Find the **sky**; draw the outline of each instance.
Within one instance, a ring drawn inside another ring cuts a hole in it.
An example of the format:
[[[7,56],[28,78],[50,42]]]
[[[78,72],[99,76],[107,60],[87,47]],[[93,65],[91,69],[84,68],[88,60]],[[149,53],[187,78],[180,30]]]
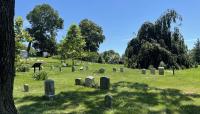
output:
[[[114,50],[122,55],[124,53],[128,43],[137,33],[142,24],[147,21],[153,22],[157,19],[168,9],[173,9],[177,11],[183,18],[182,25],[180,26],[181,32],[189,49],[192,49],[198,37],[200,39],[200,12],[199,14],[200,9],[199,4],[200,6],[200,0],[16,0],[15,12],[15,16],[22,16],[24,20],[24,27],[30,27],[29,23],[26,19],[26,15],[37,5],[41,4],[46,3],[52,6],[59,13],[60,17],[64,19],[64,28],[58,31],[57,39],[58,43],[62,38],[62,36],[65,36],[70,25],[75,23],[79,24],[81,20],[86,18],[94,22],[103,28],[104,34],[106,38],[104,42],[100,45],[99,52],[110,50]]]

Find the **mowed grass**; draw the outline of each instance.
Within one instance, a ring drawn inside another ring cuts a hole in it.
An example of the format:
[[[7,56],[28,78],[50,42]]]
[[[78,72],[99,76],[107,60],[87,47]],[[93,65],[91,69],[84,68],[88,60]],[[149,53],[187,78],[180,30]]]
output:
[[[28,62],[31,64],[38,59],[43,60],[46,62],[43,69],[48,73],[49,79],[53,79],[55,82],[55,89],[56,95],[54,100],[49,100],[44,97],[44,81],[36,81],[32,79],[33,69],[26,73],[21,73],[17,72],[15,80],[14,89],[14,95],[15,103],[20,114],[37,114],[48,113],[55,114],[59,113],[82,114],[200,114],[200,68],[193,69],[181,70],[175,71],[174,77],[171,70],[166,70],[164,76],[159,76],[157,70],[155,75],[151,75],[149,70],[146,75],[142,75],[140,69],[131,69],[125,68],[124,73],[119,72],[119,68],[124,66],[122,65],[98,64],[94,63],[78,62],[79,66],[76,66],[79,68],[84,65],[89,65],[89,71],[81,71],[71,72],[71,67],[63,67],[61,73],[58,67],[55,67],[53,70],[49,67],[52,65],[56,66],[60,65],[60,61],[56,59],[46,58],[38,58]],[[74,82],[75,78],[82,78],[83,80],[88,76],[95,76],[95,82],[99,84],[100,76],[108,76],[111,82],[111,86],[109,91],[104,91],[97,89],[93,88],[89,88],[81,86],[75,86]],[[113,95],[113,105],[111,109],[106,108],[104,105],[104,97],[108,94]],[[29,84],[30,90],[27,94],[22,91],[23,84]],[[101,74],[94,72],[97,70],[103,66],[106,70],[105,74]],[[113,67],[117,68],[117,72],[112,72]]]

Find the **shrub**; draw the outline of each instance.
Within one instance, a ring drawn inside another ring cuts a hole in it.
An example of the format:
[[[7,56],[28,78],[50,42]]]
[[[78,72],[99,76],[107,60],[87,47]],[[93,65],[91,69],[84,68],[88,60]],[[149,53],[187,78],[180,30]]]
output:
[[[39,71],[41,72],[37,72],[33,74],[33,79],[36,80],[44,80],[48,79],[48,76],[46,72],[44,71]]]
[[[18,66],[16,70],[18,72],[28,72],[30,70],[29,65],[25,65],[23,64],[19,66]]]
[[[105,73],[105,69],[104,68],[100,68],[99,71],[99,73]]]

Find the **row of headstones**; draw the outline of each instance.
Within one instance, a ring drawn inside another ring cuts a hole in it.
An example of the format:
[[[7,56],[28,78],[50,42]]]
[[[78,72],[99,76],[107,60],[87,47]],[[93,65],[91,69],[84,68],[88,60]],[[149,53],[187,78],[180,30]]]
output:
[[[164,67],[158,67],[158,74],[160,75],[164,75]],[[151,68],[150,71],[151,74],[154,75],[155,75],[156,69],[155,68]],[[146,69],[142,69],[142,74],[146,74]]]
[[[55,96],[55,92],[54,81],[49,79],[47,80],[45,80],[44,84],[45,88],[44,86],[45,96],[48,97],[50,99],[51,99]],[[110,79],[107,77],[101,77],[100,80],[100,89],[104,90],[108,90],[110,86]],[[85,85],[89,87],[91,87],[95,84],[94,77],[90,76],[88,76],[85,80]],[[109,108],[112,106],[112,96],[108,95],[106,95],[105,98],[105,106]],[[81,83],[81,78],[77,78],[76,80],[75,78],[75,85],[80,85]],[[24,84],[24,92],[29,92],[29,86],[28,84]]]
[[[87,66],[83,66],[85,67],[80,67],[79,71],[80,70],[88,70],[90,68]],[[72,66],[72,72],[75,72],[77,69],[75,66]],[[60,72],[62,72],[62,67],[60,66],[58,67]],[[53,64],[50,68],[51,68],[52,71],[54,68]]]

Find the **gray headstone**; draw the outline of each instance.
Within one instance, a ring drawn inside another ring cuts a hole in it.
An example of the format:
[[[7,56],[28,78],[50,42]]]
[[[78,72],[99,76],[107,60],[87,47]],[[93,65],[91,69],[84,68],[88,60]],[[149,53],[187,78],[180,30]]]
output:
[[[89,76],[85,78],[85,86],[89,87],[93,87],[95,84],[94,77],[93,76]]]
[[[106,109],[107,108],[111,108],[112,106],[112,100],[113,100],[112,96],[108,95],[106,95],[104,100],[105,104]]]
[[[45,96],[49,97],[49,98],[54,96],[55,94],[54,81],[49,79],[47,80],[45,80],[44,84],[45,88],[44,86],[45,90]]]
[[[20,52],[20,56],[23,58],[28,58],[28,52],[25,50],[21,50]]]
[[[110,78],[106,77],[101,77],[100,80],[100,89],[107,90],[109,89],[110,85]]]
[[[75,85],[81,85],[82,83],[82,79],[80,78],[76,78],[75,81]]]
[[[146,69],[142,69],[142,74],[146,74]]]
[[[48,52],[43,52],[43,57],[48,57]]]
[[[72,72],[75,72],[76,71],[76,67],[74,66],[72,66]]]
[[[113,68],[113,72],[116,72],[118,70],[115,68]]]
[[[159,75],[164,75],[164,67],[158,67]]]
[[[121,67],[120,70],[120,72],[124,72],[124,68]]]
[[[28,84],[24,84],[23,89],[24,92],[29,92],[29,85]]]
[[[155,75],[156,68],[155,70],[155,68],[151,68],[150,71],[151,74],[154,75]]]

